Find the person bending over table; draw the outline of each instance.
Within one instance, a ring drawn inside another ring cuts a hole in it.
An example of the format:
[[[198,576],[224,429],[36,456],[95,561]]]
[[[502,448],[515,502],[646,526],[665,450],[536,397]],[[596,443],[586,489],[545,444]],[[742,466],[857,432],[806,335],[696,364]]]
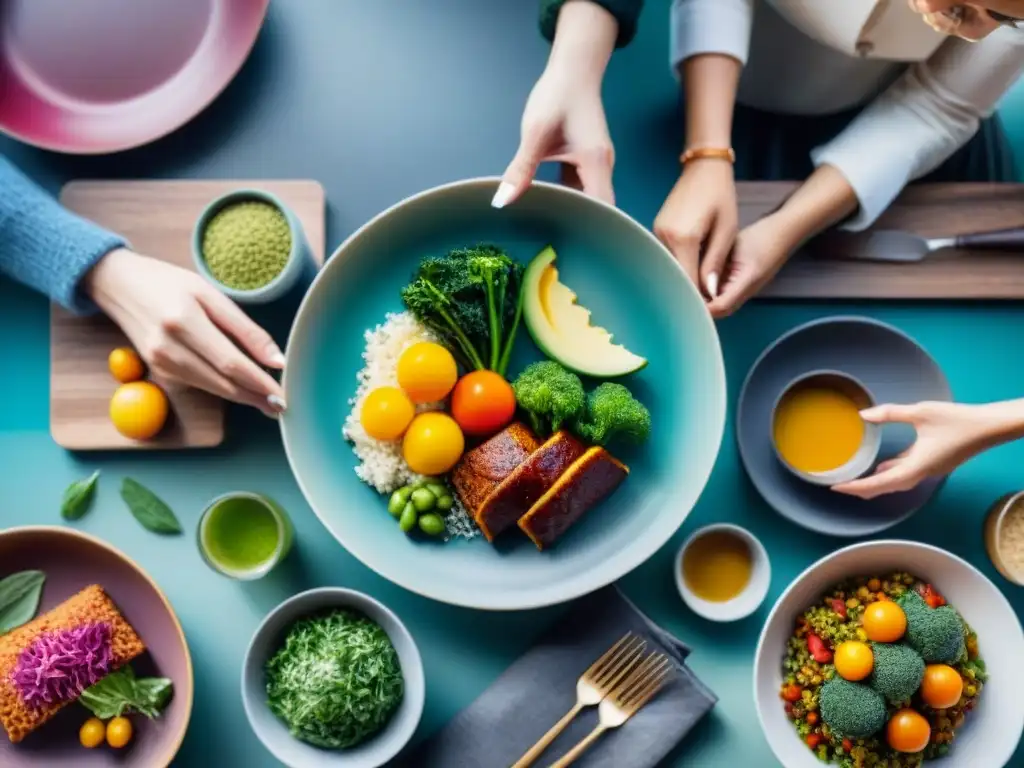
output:
[[[278,382],[259,366],[281,369],[285,359],[271,337],[230,300],[196,273],[131,251],[124,239],[66,210],[5,159],[0,156],[0,273],[39,291],[78,315],[101,310],[119,325],[151,369],[160,378],[205,390],[226,399],[255,407],[272,417],[284,409],[283,393]]]
[[[804,241],[837,222],[854,231],[868,227],[911,179],[1011,181],[1012,161],[997,119],[991,116],[996,101],[1017,78],[1024,62],[1024,36],[977,12],[982,4],[998,12],[1024,0],[991,0],[976,5],[950,33],[987,38],[980,44],[951,39],[913,65],[850,55],[819,41],[836,39],[841,4],[806,0],[762,0],[754,16],[754,0],[674,0],[672,16],[672,60],[686,88],[686,148],[693,151],[655,223],[655,231],[706,295],[710,311],[718,318],[732,313],[766,283]],[[613,50],[631,42],[643,0],[542,0],[541,29],[553,43],[547,66],[531,92],[523,114],[520,145],[495,196],[494,207],[509,205],[527,189],[541,161],[559,161],[584,192],[612,204],[614,153],[601,98],[602,79]],[[906,453],[882,464],[873,476],[838,486],[834,490],[866,498],[911,488],[929,476],[943,475],[986,448],[1024,436],[1024,400],[982,405],[931,403],[880,406],[863,414],[873,423],[902,422],[914,425],[918,439]],[[805,176],[807,181],[776,211],[739,232],[734,179],[785,179]],[[956,4],[943,0],[909,0],[918,13],[938,13]]]

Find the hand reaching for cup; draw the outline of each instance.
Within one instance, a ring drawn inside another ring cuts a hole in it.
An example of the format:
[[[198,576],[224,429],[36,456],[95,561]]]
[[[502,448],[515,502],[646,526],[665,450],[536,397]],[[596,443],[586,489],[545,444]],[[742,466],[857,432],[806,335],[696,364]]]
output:
[[[945,402],[924,402],[908,405],[883,405],[865,410],[861,415],[866,421],[877,424],[902,423],[913,425],[917,435],[915,442],[902,454],[881,463],[873,475],[834,486],[832,490],[869,500],[884,494],[910,490],[927,478],[946,476],[966,461],[987,449],[1016,436],[1021,400],[981,405],[969,405]]]
[[[155,374],[163,380],[201,389],[228,400],[252,406],[273,418],[285,408],[281,385],[263,368],[282,369],[284,364],[283,354],[268,333],[251,320],[240,308],[199,275],[159,260],[143,256],[125,249],[116,249],[101,259],[83,281],[82,289],[124,332]]]

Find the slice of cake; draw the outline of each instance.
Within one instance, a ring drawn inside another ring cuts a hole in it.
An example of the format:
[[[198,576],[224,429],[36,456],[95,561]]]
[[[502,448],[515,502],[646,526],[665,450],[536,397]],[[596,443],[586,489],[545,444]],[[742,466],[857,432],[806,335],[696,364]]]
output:
[[[63,707],[77,700],[83,691],[144,652],[144,644],[100,585],[91,585],[40,617],[0,637],[0,721],[12,742],[17,743],[49,720]]]

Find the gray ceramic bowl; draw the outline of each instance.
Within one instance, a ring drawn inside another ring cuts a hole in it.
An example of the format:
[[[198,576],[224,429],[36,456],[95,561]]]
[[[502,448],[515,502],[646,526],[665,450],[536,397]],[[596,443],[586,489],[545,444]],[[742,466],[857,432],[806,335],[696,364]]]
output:
[[[239,189],[216,198],[204,209],[197,220],[192,232],[192,255],[197,271],[228,297],[241,304],[265,304],[276,300],[287,294],[301,282],[310,283],[316,271],[315,261],[300,221],[292,210],[276,195],[257,189]],[[231,288],[218,281],[208,269],[202,250],[203,235],[210,220],[223,209],[231,204],[249,201],[264,202],[276,207],[287,219],[291,235],[291,250],[287,261],[281,272],[267,284],[259,288],[250,290],[239,290]]]
[[[769,346],[754,363],[741,391],[735,417],[736,436],[742,462],[750,479],[765,501],[784,517],[810,530],[833,536],[869,536],[905,520],[930,499],[943,480],[931,477],[909,491],[863,500],[805,482],[788,471],[778,459],[772,447],[770,413],[780,394],[795,378],[812,370],[841,370],[861,381],[878,403],[912,403],[926,400],[951,401],[951,389],[939,366],[917,342],[894,327],[866,317],[827,317],[793,328]],[[914,442],[914,430],[906,425],[884,425],[879,458],[883,460],[898,454]]]
[[[421,657],[412,636],[397,616],[382,604],[365,594],[342,588],[325,587],[306,591],[286,600],[269,613],[255,632],[244,659],[241,686],[244,707],[251,726],[259,739],[275,758],[291,768],[377,768],[386,764],[400,752],[413,736],[423,711],[425,696],[425,682]],[[278,648],[289,627],[297,620],[319,612],[338,608],[348,608],[361,612],[384,629],[397,651],[405,682],[405,693],[401,705],[383,731],[357,747],[335,751],[321,749],[295,739],[266,705],[265,663]]]
[[[782,455],[775,438],[775,422],[780,404],[789,394],[799,388],[813,384],[843,393],[855,403],[860,411],[877,404],[867,387],[855,377],[840,371],[830,370],[817,370],[796,377],[779,395],[772,409],[770,429],[773,450],[783,466],[797,477],[812,484],[827,487],[856,479],[866,474],[875,463],[881,446],[881,427],[864,421],[864,434],[858,450],[847,462],[833,469],[822,471],[805,471],[793,466]]]

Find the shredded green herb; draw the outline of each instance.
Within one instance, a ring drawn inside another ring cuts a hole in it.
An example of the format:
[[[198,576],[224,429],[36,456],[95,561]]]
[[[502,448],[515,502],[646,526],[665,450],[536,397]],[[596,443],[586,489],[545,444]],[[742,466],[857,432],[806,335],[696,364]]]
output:
[[[300,620],[290,629],[281,648],[271,657],[266,666],[268,706],[287,726],[294,737],[315,746],[331,749],[345,749],[361,743],[382,729],[397,709],[403,697],[404,683],[398,656],[386,632],[378,625],[361,614],[350,610],[337,610],[327,614]]]

